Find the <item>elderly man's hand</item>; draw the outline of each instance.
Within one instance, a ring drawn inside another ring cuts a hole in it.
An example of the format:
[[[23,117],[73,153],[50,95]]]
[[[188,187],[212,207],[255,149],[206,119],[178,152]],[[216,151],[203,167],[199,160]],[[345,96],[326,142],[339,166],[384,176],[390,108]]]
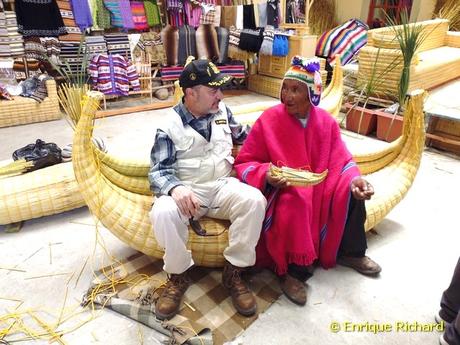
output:
[[[374,193],[374,191],[373,186],[364,179],[362,177],[358,177],[354,179],[353,180],[351,184],[351,191],[355,199],[360,200],[369,200]]]
[[[289,187],[290,185],[286,178],[282,177],[275,177],[271,176],[269,169],[266,174],[266,179],[267,183],[277,188],[282,188]]]
[[[197,213],[200,207],[199,201],[193,192],[188,188],[182,185],[178,185],[172,189],[171,193],[170,193],[172,197],[178,206],[181,213],[188,218],[194,217]]]

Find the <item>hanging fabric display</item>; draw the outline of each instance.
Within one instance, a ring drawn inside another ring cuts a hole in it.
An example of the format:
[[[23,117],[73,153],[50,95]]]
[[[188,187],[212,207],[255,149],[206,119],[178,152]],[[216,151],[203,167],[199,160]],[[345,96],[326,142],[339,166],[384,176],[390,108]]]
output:
[[[243,28],[248,29],[256,29],[256,26],[254,12],[254,5],[250,4],[251,5],[243,5]]]
[[[219,48],[217,36],[217,32],[212,24],[201,24],[196,31],[196,43],[197,55],[199,59],[208,59],[215,62],[219,59]]]
[[[263,29],[252,30],[250,29],[244,29],[241,31],[239,45],[238,47],[243,50],[251,52],[259,52],[263,39]]]
[[[156,2],[156,0],[147,0],[145,1],[144,2],[144,6],[148,24],[151,27],[158,25],[161,25],[160,11],[158,6]]]
[[[179,28],[179,41],[178,62],[180,65],[184,65],[188,56],[196,56],[196,32],[194,28],[189,25],[185,25]]]
[[[152,65],[163,65],[166,63],[166,59],[165,50],[161,38],[160,33],[154,32],[149,32],[145,33],[142,33],[140,38],[133,52],[136,57],[140,57],[144,61],[149,60]]]
[[[263,35],[263,40],[259,53],[265,55],[272,55],[273,51],[274,32],[274,28],[272,26],[268,25],[265,29]]]
[[[275,34],[273,44],[272,56],[287,56],[289,52],[289,45],[288,38],[286,35],[280,34]]]
[[[223,64],[227,62],[228,53],[229,41],[229,31],[227,28],[219,27],[215,27],[217,33],[219,49],[219,58],[216,63]]]
[[[145,31],[149,29],[143,1],[131,1],[130,3],[134,25],[134,28],[139,31]]]
[[[178,28],[172,26],[168,24],[161,32],[161,39],[164,45],[166,55],[167,65],[174,66],[178,64],[179,37]]]
[[[110,55],[100,54],[94,56],[91,60],[89,66],[89,70],[93,86],[99,91],[105,94],[127,96],[129,93],[130,84],[134,91],[140,91],[140,84],[138,75],[135,68],[129,60],[118,54]]]
[[[29,36],[58,36],[67,33],[58,7],[55,0],[15,0],[15,9],[18,25],[18,31],[26,37]]]
[[[201,2],[202,11],[200,19],[200,24],[213,24],[214,26],[215,16],[215,6],[212,4],[208,4],[203,2],[202,4]]]
[[[71,0],[72,10],[75,22],[80,29],[82,31],[86,31],[85,30],[93,25],[93,21],[92,19],[90,10],[89,5],[87,0]]]

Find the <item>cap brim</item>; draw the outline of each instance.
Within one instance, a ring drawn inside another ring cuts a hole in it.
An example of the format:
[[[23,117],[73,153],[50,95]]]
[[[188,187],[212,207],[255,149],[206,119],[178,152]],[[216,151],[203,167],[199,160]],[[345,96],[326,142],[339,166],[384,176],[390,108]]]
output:
[[[233,78],[231,75],[219,73],[214,79],[206,84],[205,85],[209,87],[215,88],[219,88],[228,84]]]

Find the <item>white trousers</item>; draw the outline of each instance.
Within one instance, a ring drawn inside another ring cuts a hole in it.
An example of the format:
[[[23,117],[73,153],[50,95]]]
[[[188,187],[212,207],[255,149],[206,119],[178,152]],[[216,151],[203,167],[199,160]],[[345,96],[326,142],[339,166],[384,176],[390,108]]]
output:
[[[266,199],[259,190],[241,182],[232,176],[204,184],[194,184],[191,188],[199,200],[200,204],[211,208],[200,208],[199,213],[193,219],[198,219],[204,215],[213,218],[230,220],[231,224],[229,228],[229,245],[224,251],[224,258],[236,267],[247,267],[255,264],[255,247],[259,238],[265,213]],[[164,248],[164,270],[171,274],[181,274],[194,264],[191,253],[187,248],[189,219],[181,214],[175,202],[171,196],[162,196],[156,199],[150,213],[150,218],[153,225],[155,238],[160,246]]]

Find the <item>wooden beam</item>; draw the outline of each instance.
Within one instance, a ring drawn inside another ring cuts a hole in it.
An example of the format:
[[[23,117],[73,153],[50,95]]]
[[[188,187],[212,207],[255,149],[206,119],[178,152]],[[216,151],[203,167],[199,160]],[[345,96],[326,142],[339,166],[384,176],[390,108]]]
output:
[[[453,145],[460,146],[460,141],[458,138],[457,140],[444,137],[430,133],[426,133],[426,137],[432,140],[435,140],[444,143]]]
[[[163,102],[155,102],[150,104],[137,106],[125,107],[117,109],[107,110],[101,110],[96,112],[95,118],[99,118],[118,115],[137,112],[160,109],[171,107],[175,105],[174,100]]]

